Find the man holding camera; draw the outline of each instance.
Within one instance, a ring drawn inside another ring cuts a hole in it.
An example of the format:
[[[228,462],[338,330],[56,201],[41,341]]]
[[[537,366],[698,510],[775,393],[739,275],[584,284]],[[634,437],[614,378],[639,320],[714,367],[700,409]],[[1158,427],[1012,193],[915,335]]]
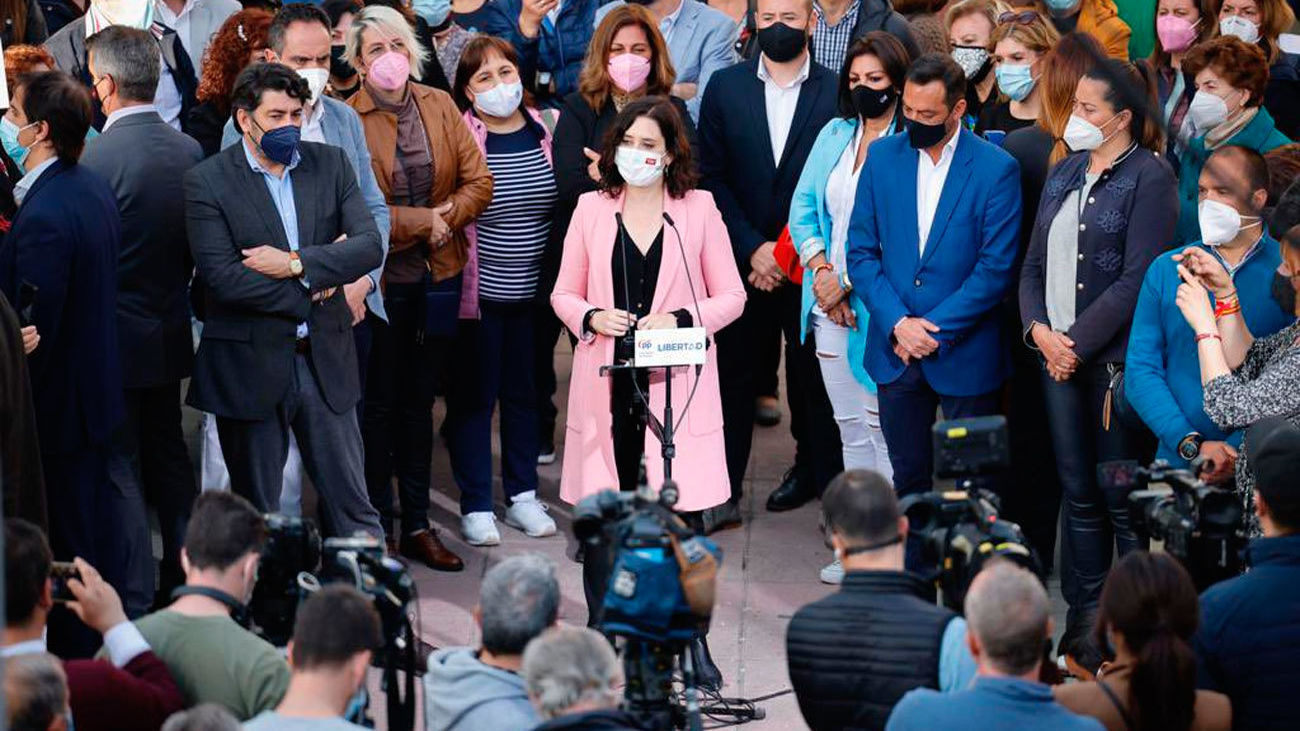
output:
[[[1279,417],[1261,421],[1247,430],[1245,441],[1255,478],[1254,505],[1264,537],[1252,540],[1246,551],[1250,572],[1211,587],[1201,596],[1201,621],[1194,644],[1198,661],[1199,687],[1226,693],[1232,702],[1234,729],[1267,729],[1289,727],[1295,722],[1295,689],[1300,686],[1300,666],[1294,661],[1300,646],[1300,513],[1300,429],[1289,420]]]
[[[78,558],[75,562],[78,578],[67,578],[66,589],[73,598],[66,607],[103,637],[108,660],[71,660],[63,663],[73,716],[79,729],[155,729],[183,705],[182,696],[164,663],[153,653],[139,631],[128,621],[117,593],[90,564]],[[51,582],[52,553],[46,538],[38,527],[21,519],[8,519],[4,525],[6,622],[1,656],[7,659],[47,652],[44,638],[47,618],[56,599]]]
[[[966,643],[966,621],[934,602],[934,590],[918,576],[904,571],[904,548],[909,526],[889,481],[876,472],[852,469],[833,479],[821,501],[832,546],[846,573],[839,592],[800,609],[791,620],[787,634],[788,671],[805,720],[813,730],[852,727],[881,728],[897,701],[910,690],[922,687],[954,692],[966,686],[976,670]]]
[[[186,584],[175,592],[172,605],[138,620],[136,626],[176,679],[187,705],[214,703],[228,710],[243,722],[279,704],[289,684],[289,668],[275,647],[237,624],[231,613],[242,614],[255,585],[260,554],[267,539],[266,521],[248,501],[230,492],[212,491],[202,493],[195,502],[186,531],[181,558]]]

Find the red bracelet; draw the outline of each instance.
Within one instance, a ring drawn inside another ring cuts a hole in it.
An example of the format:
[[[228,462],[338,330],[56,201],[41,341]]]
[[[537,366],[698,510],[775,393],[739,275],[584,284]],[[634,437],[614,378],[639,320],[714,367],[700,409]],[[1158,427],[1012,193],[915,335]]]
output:
[[[1216,333],[1200,333],[1195,336],[1195,342],[1198,344],[1205,340],[1213,339],[1223,341],[1220,335]]]
[[[1214,310],[1214,314],[1216,319],[1241,312],[1240,302],[1235,293],[1233,296],[1217,301]]]

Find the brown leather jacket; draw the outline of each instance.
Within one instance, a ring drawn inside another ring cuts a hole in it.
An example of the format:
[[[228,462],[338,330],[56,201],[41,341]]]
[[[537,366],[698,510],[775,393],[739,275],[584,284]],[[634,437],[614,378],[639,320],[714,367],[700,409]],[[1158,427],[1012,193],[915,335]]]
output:
[[[462,229],[477,218],[492,200],[493,179],[484,158],[450,95],[440,90],[410,82],[409,93],[413,94],[424,124],[434,164],[434,182],[430,198],[435,206],[450,200],[455,204],[445,219],[454,232],[452,240],[440,247],[430,246],[429,264],[435,280],[440,281],[459,274],[467,261],[468,243]],[[397,115],[378,108],[364,84],[347,102],[360,116],[377,181],[389,205],[391,218],[390,253],[401,251],[428,241],[432,230],[432,209],[392,205],[391,200],[397,141]]]

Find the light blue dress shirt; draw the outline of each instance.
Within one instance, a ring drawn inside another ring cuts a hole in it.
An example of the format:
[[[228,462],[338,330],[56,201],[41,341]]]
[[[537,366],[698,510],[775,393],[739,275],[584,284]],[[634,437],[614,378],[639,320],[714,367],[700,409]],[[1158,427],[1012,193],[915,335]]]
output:
[[[296,152],[290,164],[286,166],[282,177],[277,177],[259,163],[245,143],[241,147],[252,170],[261,174],[267,190],[278,213],[286,236],[286,240],[291,252],[298,252],[300,248],[299,233],[292,181],[292,172],[300,162],[300,155]],[[297,337],[302,340],[308,336],[308,327],[305,321],[297,326]],[[308,282],[305,277],[300,279],[304,287],[310,287]]]

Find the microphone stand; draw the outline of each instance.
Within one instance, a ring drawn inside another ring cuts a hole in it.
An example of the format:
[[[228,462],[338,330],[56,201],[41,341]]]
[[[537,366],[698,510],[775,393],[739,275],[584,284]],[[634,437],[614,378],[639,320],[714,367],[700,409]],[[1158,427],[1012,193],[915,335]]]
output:
[[[662,421],[651,412],[648,400],[648,390],[643,394],[639,388],[635,389],[635,398],[643,403],[646,425],[661,444],[661,455],[664,462],[664,481],[672,480],[672,463],[676,455],[674,439],[674,427],[672,397],[672,376],[671,369],[675,366],[637,366],[631,362],[600,366],[599,372],[602,377],[611,375],[616,372],[628,372],[634,379],[638,373],[644,372],[648,375],[655,370],[663,370],[665,377],[665,400],[664,413]],[[632,337],[630,332],[625,337]]]

